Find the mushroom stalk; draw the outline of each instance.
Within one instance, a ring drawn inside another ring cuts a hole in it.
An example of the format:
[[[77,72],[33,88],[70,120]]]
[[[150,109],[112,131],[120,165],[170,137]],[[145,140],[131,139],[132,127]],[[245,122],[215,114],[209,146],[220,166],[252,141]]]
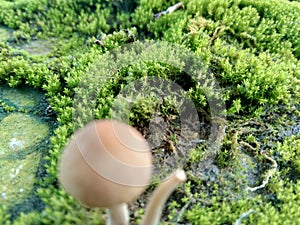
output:
[[[122,204],[115,205],[111,207],[110,206],[107,210],[108,219],[107,217],[107,225],[128,225],[129,223],[129,216],[128,207],[126,203],[122,203]]]
[[[187,179],[186,176],[185,172],[183,170],[179,169],[180,170],[177,170],[167,178],[166,178],[164,182],[158,186],[158,187],[154,192],[146,208],[144,216],[140,225],[157,225],[159,222],[161,216],[162,210],[168,198],[173,191],[179,184],[183,182]]]

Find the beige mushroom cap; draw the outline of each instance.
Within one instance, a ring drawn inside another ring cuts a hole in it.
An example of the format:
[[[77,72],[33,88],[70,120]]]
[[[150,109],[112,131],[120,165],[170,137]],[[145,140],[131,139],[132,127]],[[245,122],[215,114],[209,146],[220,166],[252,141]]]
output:
[[[59,162],[59,180],[67,192],[84,204],[91,207],[109,207],[117,204],[130,202],[136,199],[145,189],[150,181],[152,173],[152,162],[150,149],[147,142],[138,130],[128,125],[114,120],[96,120],[89,123],[83,128],[76,131],[73,137],[69,143],[65,148]]]

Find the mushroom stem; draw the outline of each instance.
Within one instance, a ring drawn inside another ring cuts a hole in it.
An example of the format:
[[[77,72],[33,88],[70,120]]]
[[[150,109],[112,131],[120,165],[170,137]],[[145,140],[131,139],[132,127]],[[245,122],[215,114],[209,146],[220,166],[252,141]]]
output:
[[[159,185],[152,195],[148,204],[146,208],[144,216],[140,225],[157,225],[159,222],[161,216],[162,210],[168,198],[173,191],[179,184],[183,182],[187,179],[186,175],[184,171],[180,169],[178,169],[168,177],[167,177],[163,183]]]
[[[107,214],[108,216],[107,221],[107,225],[128,225],[129,223],[129,216],[128,207],[126,203],[121,203],[123,204],[120,204],[107,208]]]

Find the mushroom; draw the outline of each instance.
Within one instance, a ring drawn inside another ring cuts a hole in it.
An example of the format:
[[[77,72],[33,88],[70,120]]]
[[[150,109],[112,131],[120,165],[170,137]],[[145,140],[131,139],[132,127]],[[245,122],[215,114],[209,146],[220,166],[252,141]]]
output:
[[[108,209],[107,225],[127,225],[129,222],[129,216],[127,203],[131,202],[137,198],[146,188],[150,182],[152,173],[151,151],[148,144],[140,132],[128,125],[114,120],[96,120],[89,123],[84,127],[75,132],[73,137],[63,151],[62,155],[59,162],[59,179],[66,192],[73,196],[83,204],[89,207],[104,207]],[[186,175],[184,171],[179,169],[169,176],[165,180],[154,192],[147,206],[141,225],[154,225],[158,224],[164,204],[171,193],[178,185],[186,180]]]
[[[88,207],[104,207],[108,209],[108,215],[107,224],[112,225],[125,225],[129,223],[129,219],[127,203],[134,201],[146,188],[151,179],[152,171],[151,152],[147,142],[139,131],[129,125],[113,120],[96,120],[89,123],[84,127],[75,132],[73,137],[65,148],[59,162],[59,181],[67,192]]]

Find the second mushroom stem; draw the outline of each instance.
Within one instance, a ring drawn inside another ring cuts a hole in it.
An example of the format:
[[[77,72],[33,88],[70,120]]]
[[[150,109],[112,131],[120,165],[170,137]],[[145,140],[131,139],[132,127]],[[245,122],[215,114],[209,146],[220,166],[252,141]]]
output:
[[[146,208],[144,216],[140,225],[157,225],[159,222],[162,212],[164,206],[168,198],[173,191],[178,185],[186,180],[186,175],[184,171],[180,169],[178,169],[172,174],[167,178],[166,178],[164,182],[158,186],[158,187],[154,192]]]
[[[184,171],[180,169],[178,169],[168,177],[164,181],[164,182],[159,185],[152,195],[148,204],[146,208],[145,213],[140,225],[158,225],[162,212],[164,206],[168,198],[173,191],[178,185],[186,180],[186,175]],[[108,216],[107,225],[129,225],[129,218],[128,207],[126,203],[121,204],[117,205],[108,208]]]

